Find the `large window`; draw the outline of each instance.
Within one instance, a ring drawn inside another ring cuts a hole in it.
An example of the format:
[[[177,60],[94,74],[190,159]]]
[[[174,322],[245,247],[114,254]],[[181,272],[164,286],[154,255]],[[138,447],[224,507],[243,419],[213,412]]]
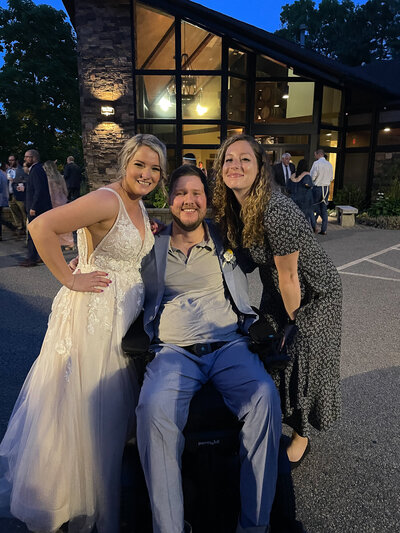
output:
[[[174,17],[151,7],[136,2],[135,7],[135,37],[136,69],[175,69],[175,40]]]
[[[182,87],[191,80],[196,79],[196,88],[191,94],[185,95],[182,89],[182,115],[183,119],[221,119],[221,104],[220,100],[221,88],[221,76],[188,76],[184,75],[182,78]]]
[[[287,77],[290,75],[294,76],[293,70],[281,63],[267,56],[263,55],[258,55],[256,61],[256,76],[260,78],[261,77],[270,77],[274,78],[283,77]]]
[[[378,130],[378,140],[377,144],[382,146],[383,145],[400,145],[400,127],[386,127]]]
[[[366,193],[367,180],[368,170],[368,161],[369,153],[346,153],[345,162],[343,185],[345,186],[352,185],[358,187],[363,195]]]
[[[337,148],[338,144],[338,142],[339,132],[335,130],[324,130],[323,128],[320,132],[319,141],[319,145],[323,147],[336,148]]]
[[[219,37],[188,22],[182,21],[181,26],[181,50],[183,55],[186,60],[186,64],[182,64],[182,68],[190,68],[194,70],[217,70],[221,68],[222,46],[222,39]]]
[[[175,85],[174,77],[168,76],[142,75],[136,75],[136,82],[137,106],[137,118],[176,118],[176,109],[174,96],[171,92],[171,87]]]
[[[351,131],[346,133],[346,148],[352,148],[369,147],[370,143],[370,137],[371,133],[370,130],[360,130],[356,131]]]
[[[255,114],[254,119],[256,123],[285,123],[289,122],[296,123],[312,122],[313,116],[314,88],[314,82],[309,82],[291,81],[281,81],[269,82],[261,81],[256,83],[255,108]]]
[[[228,80],[228,120],[232,121],[245,122],[246,120],[246,94],[247,81],[239,78],[229,77]]]
[[[153,124],[139,123],[137,126],[137,133],[146,133],[154,135],[158,137],[162,141],[166,144],[176,144],[176,124]]]
[[[322,109],[321,122],[333,125],[340,125],[341,112],[342,94],[341,90],[325,86],[324,85],[323,90]]]
[[[228,67],[231,73],[239,74],[242,75],[246,75],[247,71],[247,53],[235,49],[229,48],[228,63]]]
[[[375,155],[374,174],[373,181],[372,196],[375,200],[377,193],[388,193],[393,185],[393,180],[399,177],[400,173],[400,152],[377,152]]]
[[[191,145],[206,144],[210,145],[220,144],[221,140],[220,131],[220,127],[217,125],[211,125],[205,124],[201,125],[191,124],[183,124],[183,144],[187,145]]]

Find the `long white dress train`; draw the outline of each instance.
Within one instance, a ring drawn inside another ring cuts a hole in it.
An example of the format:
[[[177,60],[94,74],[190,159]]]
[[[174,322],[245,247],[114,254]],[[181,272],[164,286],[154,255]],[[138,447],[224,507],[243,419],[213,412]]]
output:
[[[120,469],[124,445],[135,429],[135,412],[138,390],[136,379],[129,359],[121,352],[121,339],[142,308],[144,294],[140,271],[141,260],[152,248],[154,240],[143,204],[141,205],[146,227],[144,241],[130,219],[120,196],[110,188],[105,189],[118,196],[120,204],[118,216],[113,226],[89,257],[85,229],[78,230],[79,269],[83,273],[99,270],[107,272],[112,282],[102,293],[74,292],[65,287],[61,288],[54,300],[42,348],[25,381],[16,403],[5,435],[0,447],[0,515],[8,510],[35,532],[53,532],[68,520],[70,533],[90,532],[95,522],[99,533],[118,533],[119,526]]]

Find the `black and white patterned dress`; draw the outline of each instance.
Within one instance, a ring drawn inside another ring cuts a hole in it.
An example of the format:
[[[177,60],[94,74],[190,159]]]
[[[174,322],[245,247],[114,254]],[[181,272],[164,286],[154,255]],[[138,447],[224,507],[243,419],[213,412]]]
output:
[[[315,238],[303,214],[292,201],[279,192],[274,191],[265,212],[265,244],[252,247],[249,251],[252,260],[258,265],[263,286],[261,309],[271,323],[278,328],[283,326],[287,317],[279,290],[278,275],[273,256],[282,256],[299,251],[298,272],[301,289],[301,306],[296,317],[297,333],[293,343],[290,348],[291,362],[286,369],[273,376],[281,396],[283,421],[303,436],[309,436],[310,425],[319,430],[325,430],[331,427],[340,415],[340,356],[342,295],[341,282],[337,269]]]

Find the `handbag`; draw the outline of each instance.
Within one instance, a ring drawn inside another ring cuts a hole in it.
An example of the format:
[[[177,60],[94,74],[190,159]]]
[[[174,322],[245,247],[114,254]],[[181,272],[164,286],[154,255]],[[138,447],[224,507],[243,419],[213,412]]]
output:
[[[268,372],[279,370],[283,370],[287,366],[291,359],[287,352],[287,348],[293,340],[297,330],[296,324],[289,324],[280,332],[276,332],[264,316],[258,310],[253,308],[258,313],[259,317],[249,328],[248,332],[250,337],[249,349],[255,353],[257,353]]]

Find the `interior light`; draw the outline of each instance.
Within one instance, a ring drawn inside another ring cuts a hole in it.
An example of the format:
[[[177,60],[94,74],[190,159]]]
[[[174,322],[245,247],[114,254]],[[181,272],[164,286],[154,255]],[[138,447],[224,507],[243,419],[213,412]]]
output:
[[[196,107],[196,111],[198,115],[203,116],[206,112],[207,114],[208,108],[203,106],[202,106],[199,102]]]
[[[284,99],[288,99],[289,98],[289,94],[285,94],[281,97]]]
[[[113,107],[109,106],[101,106],[101,114],[105,116],[111,116],[115,114],[115,111]]]
[[[280,107],[279,104],[274,104],[274,108],[279,108]]]
[[[330,136],[333,134],[331,133],[327,133],[326,136]]]
[[[161,107],[162,111],[166,112],[170,108],[172,104],[171,103],[167,98],[163,96],[160,100],[158,104]]]
[[[385,129],[384,127],[384,132],[390,132],[391,130],[391,128],[387,127]]]

